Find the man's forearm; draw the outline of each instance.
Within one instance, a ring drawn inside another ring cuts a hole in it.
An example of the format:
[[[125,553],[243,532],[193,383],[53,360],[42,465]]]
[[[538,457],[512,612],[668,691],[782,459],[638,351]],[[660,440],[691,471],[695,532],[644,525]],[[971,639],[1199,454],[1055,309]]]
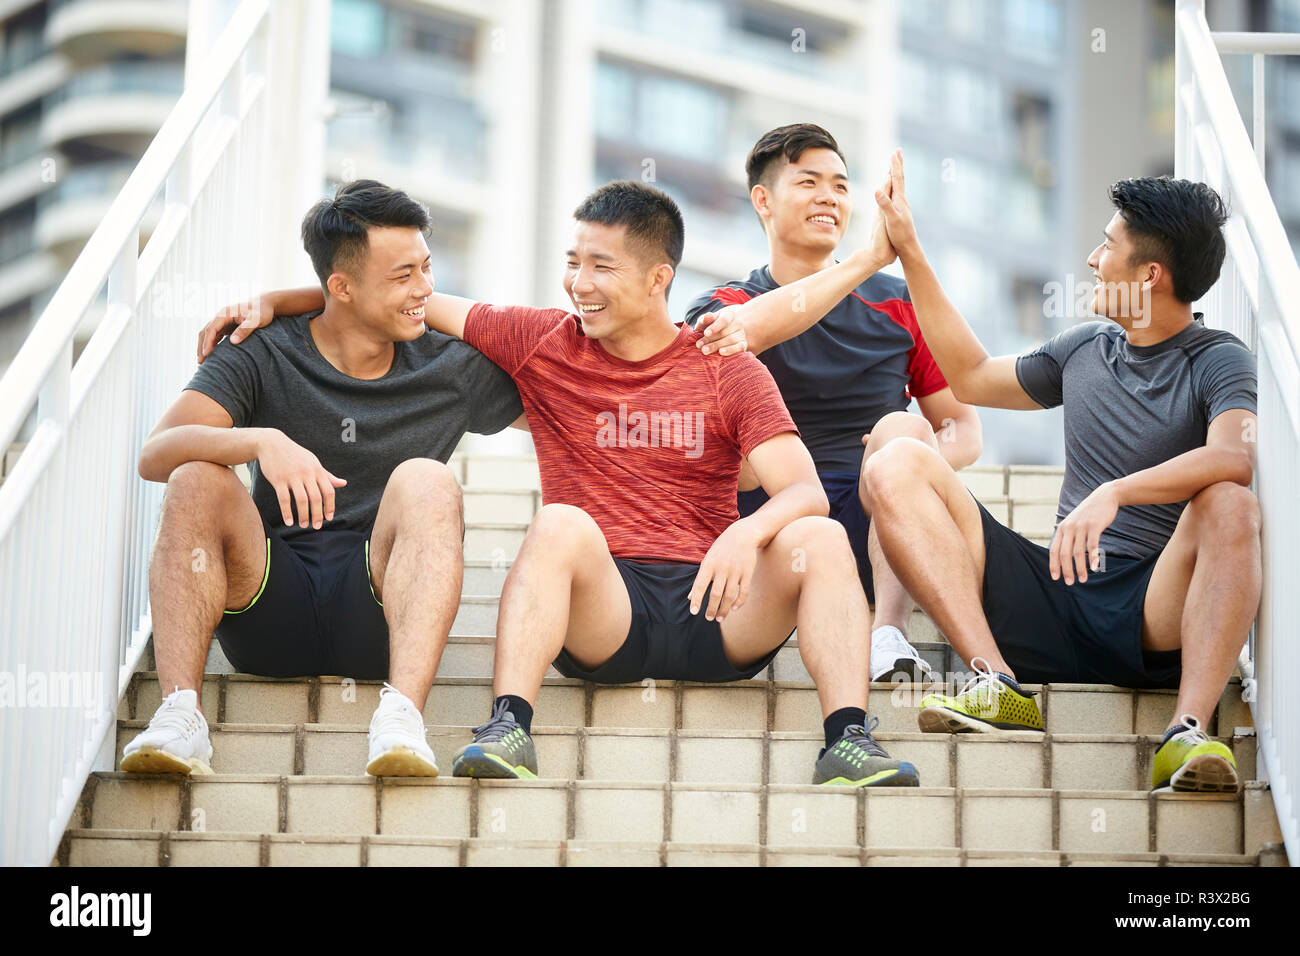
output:
[[[744,525],[754,533],[759,548],[766,547],[779,532],[792,522],[800,518],[812,516],[826,517],[829,513],[829,504],[824,491],[819,481],[792,483],[772,497],[751,515],[736,523]]]
[[[1185,501],[1212,484],[1227,481],[1246,486],[1251,482],[1253,471],[1248,454],[1230,449],[1207,446],[1190,451],[1163,463],[1115,480],[1112,484],[1117,494],[1121,506],[1171,503]]]
[[[276,315],[296,315],[324,308],[325,302],[324,292],[319,285],[292,289],[278,290],[272,294],[274,303],[274,311]]]
[[[166,482],[174,470],[181,465],[193,461],[205,461],[228,466],[250,462],[258,458],[260,443],[267,430],[259,428],[228,428],[204,425],[182,425],[167,429],[151,437],[144,445],[139,460],[139,475],[146,480]]]
[[[853,290],[882,266],[864,250],[853,254],[842,262],[758,296],[739,307],[737,313],[743,320],[750,351],[756,354],[798,335],[818,322]]]
[[[957,396],[962,397],[966,377],[988,358],[988,354],[968,324],[943,290],[937,276],[925,256],[918,241],[898,250],[911,300],[922,335],[942,373]]]

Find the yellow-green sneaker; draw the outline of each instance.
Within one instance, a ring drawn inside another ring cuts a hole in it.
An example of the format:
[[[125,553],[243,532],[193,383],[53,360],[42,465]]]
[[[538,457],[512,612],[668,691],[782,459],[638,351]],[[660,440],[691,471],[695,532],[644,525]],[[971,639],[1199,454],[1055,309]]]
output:
[[[1023,732],[1042,733],[1044,729],[1042,717],[1033,693],[1023,691],[1018,685],[1009,684],[991,670],[984,658],[975,658],[970,662],[975,673],[956,697],[934,694],[922,698],[918,721],[922,732],[947,733],[990,733]]]
[[[1154,756],[1152,774],[1152,790],[1167,788],[1175,792],[1236,793],[1239,789],[1239,782],[1232,753],[1224,744],[1210,740],[1200,727],[1196,718],[1190,715],[1181,715],[1182,730],[1177,726],[1169,730]]]

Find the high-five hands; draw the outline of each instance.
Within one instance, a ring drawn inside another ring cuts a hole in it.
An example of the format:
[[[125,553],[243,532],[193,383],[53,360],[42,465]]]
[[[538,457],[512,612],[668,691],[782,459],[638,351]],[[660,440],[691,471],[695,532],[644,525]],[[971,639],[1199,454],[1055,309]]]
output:
[[[875,192],[877,207],[883,219],[888,238],[894,250],[903,252],[918,240],[912,214],[905,193],[904,167],[901,148],[891,155],[889,174],[883,186]]]

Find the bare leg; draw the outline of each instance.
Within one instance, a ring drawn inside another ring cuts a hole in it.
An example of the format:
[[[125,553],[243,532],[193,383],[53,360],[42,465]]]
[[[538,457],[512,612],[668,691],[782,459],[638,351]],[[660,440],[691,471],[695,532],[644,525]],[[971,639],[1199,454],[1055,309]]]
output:
[[[1262,578],[1260,546],[1261,521],[1258,502],[1248,488],[1227,481],[1208,486],[1191,499],[1153,571],[1144,606],[1142,647],[1149,650],[1182,649],[1182,675],[1177,702],[1169,726],[1175,726],[1183,714],[1191,714],[1205,727],[1236,664],[1259,605]]]
[[[984,614],[981,597],[985,555],[981,517],[975,500],[938,452],[918,440],[899,437],[870,458],[865,475],[878,527],[880,543],[891,568],[968,665],[976,656],[984,659],[993,671],[1016,677],[999,651]]]
[[[164,698],[175,689],[193,689],[201,696],[203,672],[212,636],[225,610],[239,610],[250,604],[263,583],[267,552],[264,526],[250,495],[230,468],[207,462],[190,462],[177,467],[168,478],[157,539],[154,544],[149,571],[154,650],[159,680]]]
[[[545,505],[534,518],[504,585],[499,614],[494,669],[494,695],[514,695],[534,704],[547,668],[563,647],[580,665],[591,670],[606,661],[621,647],[631,627],[631,606],[628,593],[599,527],[586,512],[570,505]]]
[[[804,517],[789,524],[760,551],[746,604],[722,620],[723,647],[733,666],[740,668],[755,663],[781,643],[797,624],[801,657],[816,685],[824,717],[845,706],[866,709],[869,683],[868,608],[846,532],[838,522],[822,517]]]
[[[393,470],[383,494],[370,539],[370,573],[375,595],[381,601],[389,631],[390,662],[388,682],[422,710],[435,676],[460,599],[463,570],[463,511],[460,489],[449,467],[433,459],[406,460]]]
[[[914,604],[898,577],[890,568],[880,547],[876,521],[869,526],[868,541],[868,553],[871,565],[875,604],[872,630],[886,626],[894,626],[906,635],[907,627]],[[916,439],[938,450],[937,440],[928,421],[921,416],[903,412],[895,412],[882,417],[873,428],[865,450],[859,484],[859,498],[866,515],[872,516],[871,498],[866,479],[867,463],[873,455],[895,439],[905,437]]]

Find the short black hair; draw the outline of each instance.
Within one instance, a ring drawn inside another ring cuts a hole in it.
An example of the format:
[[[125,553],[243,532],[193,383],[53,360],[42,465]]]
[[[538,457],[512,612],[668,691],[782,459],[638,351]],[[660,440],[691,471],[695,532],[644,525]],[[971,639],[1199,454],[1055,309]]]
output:
[[[814,124],[802,123],[779,127],[762,135],[751,150],[746,160],[747,181],[749,190],[760,183],[770,188],[773,181],[773,174],[779,159],[793,164],[808,148],[821,148],[833,150],[847,166],[847,161],[833,136],[825,129]]]
[[[661,190],[640,182],[620,180],[610,182],[600,187],[583,200],[572,215],[579,222],[590,222],[608,226],[621,225],[625,227],[627,239],[640,260],[647,265],[668,261],[675,273],[681,260],[684,246],[684,224],[678,205]]]
[[[1129,263],[1158,262],[1167,268],[1171,276],[1175,298],[1189,305],[1205,294],[1218,280],[1226,252],[1226,244],[1222,229],[1228,217],[1227,207],[1217,192],[1205,183],[1160,177],[1125,179],[1110,186],[1109,197],[1123,219],[1135,247]]]
[[[323,199],[309,210],[302,222],[302,241],[323,288],[332,272],[341,269],[355,274],[364,263],[368,250],[368,227],[412,227],[427,235],[431,221],[427,208],[404,193],[373,180],[363,179],[341,184],[332,200]]]

